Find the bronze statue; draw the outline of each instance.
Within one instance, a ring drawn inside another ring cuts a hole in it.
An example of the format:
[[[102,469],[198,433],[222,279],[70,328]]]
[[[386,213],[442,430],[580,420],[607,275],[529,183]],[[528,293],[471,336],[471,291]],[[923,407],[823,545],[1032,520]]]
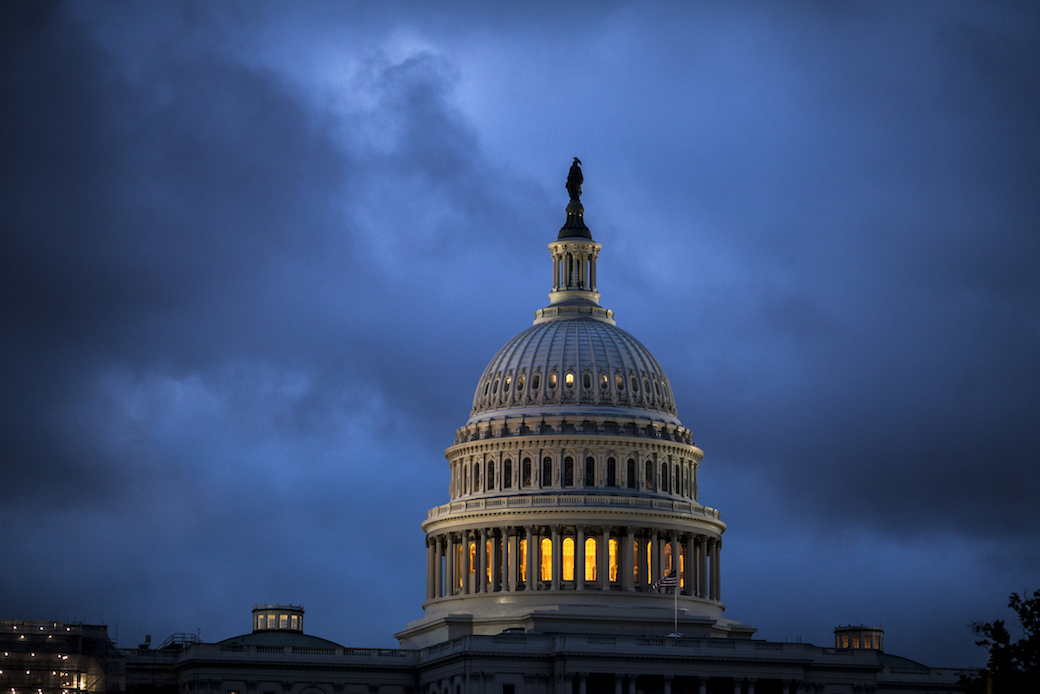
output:
[[[583,180],[583,175],[580,167],[581,163],[577,157],[575,157],[568,174],[566,188],[572,201],[578,201],[580,197]]]

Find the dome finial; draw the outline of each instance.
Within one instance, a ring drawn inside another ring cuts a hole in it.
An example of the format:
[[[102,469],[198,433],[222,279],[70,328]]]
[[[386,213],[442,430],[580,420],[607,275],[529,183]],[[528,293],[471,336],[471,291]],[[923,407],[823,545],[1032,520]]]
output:
[[[584,209],[580,201],[581,189],[583,182],[583,176],[580,159],[574,156],[567,178],[565,186],[570,196],[570,201],[566,208],[567,218],[558,235],[559,239],[576,237],[592,239],[591,233],[583,220]]]

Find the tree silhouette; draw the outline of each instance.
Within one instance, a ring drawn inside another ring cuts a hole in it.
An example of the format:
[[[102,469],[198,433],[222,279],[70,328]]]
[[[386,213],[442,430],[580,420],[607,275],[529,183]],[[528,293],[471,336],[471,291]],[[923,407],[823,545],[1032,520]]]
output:
[[[989,651],[989,662],[976,678],[970,678],[962,682],[967,692],[1000,694],[1016,692],[1040,692],[1040,590],[1036,590],[1031,597],[1020,597],[1016,592],[1010,595],[1008,606],[1017,614],[1023,636],[1014,641],[1003,620],[972,624],[972,631],[978,638],[975,644],[986,647]]]

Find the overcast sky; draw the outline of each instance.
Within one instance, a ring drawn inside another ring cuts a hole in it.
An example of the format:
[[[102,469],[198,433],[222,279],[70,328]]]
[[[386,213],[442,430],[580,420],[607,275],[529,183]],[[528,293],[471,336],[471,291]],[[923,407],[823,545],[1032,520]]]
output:
[[[254,603],[304,604],[307,632],[353,647],[393,646],[392,634],[423,613],[425,511],[448,500],[447,448],[468,416],[476,381],[497,348],[530,324],[550,289],[549,244],[565,219],[565,176],[573,155],[584,161],[586,221],[599,242],[602,303],[653,352],[670,377],[681,418],[703,450],[699,501],[720,509],[726,523],[722,592],[728,616],[759,628],[758,637],[830,645],[837,624],[881,624],[889,651],[936,666],[983,665],[968,623],[1006,616],[1007,595],[1040,588],[1040,18],[1036,3],[915,2],[577,3],[272,3],[1,3],[0,54],[0,618],[104,621],[123,647],[196,630],[209,642],[248,632]]]

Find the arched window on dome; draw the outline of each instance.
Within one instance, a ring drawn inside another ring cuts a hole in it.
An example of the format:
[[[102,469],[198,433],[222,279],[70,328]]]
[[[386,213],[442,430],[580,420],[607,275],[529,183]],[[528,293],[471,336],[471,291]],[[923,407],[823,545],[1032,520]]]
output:
[[[548,389],[555,389],[557,382],[557,374],[554,372],[549,374],[548,381]]]
[[[575,377],[573,372],[568,371],[565,376],[565,386],[569,389],[574,387],[575,381]]]
[[[636,462],[633,458],[629,458],[627,462],[627,475],[626,484],[628,488],[634,489],[637,487],[636,466]]]
[[[607,461],[607,474],[606,487],[616,487],[617,485],[616,467],[617,467],[615,459],[611,456]]]
[[[592,377],[590,372],[586,371],[583,375],[583,388],[586,390],[591,389],[592,385]]]
[[[477,493],[480,489],[480,464],[474,461],[472,468],[473,475],[472,482],[472,489],[473,493]]]
[[[493,490],[495,486],[495,461],[490,459],[487,463],[487,469],[486,473],[487,489],[489,490]]]
[[[552,563],[552,542],[550,538],[543,538],[540,543],[540,565],[539,580],[544,581],[551,581]]]
[[[655,483],[652,462],[646,459],[644,467],[646,489],[651,490],[655,490]]]
[[[570,487],[574,485],[574,462],[572,457],[569,456],[564,458],[563,475],[563,486]]]
[[[562,544],[561,552],[562,566],[562,581],[574,581],[575,577],[575,539],[570,537],[564,537]]]
[[[616,387],[619,392],[624,390],[624,379],[621,373],[617,373],[615,379],[616,383]]]
[[[661,467],[661,491],[666,493],[670,491],[670,480],[669,467],[667,462],[662,462]]]
[[[469,466],[464,464],[463,467],[463,493],[468,495],[470,488],[470,477]]]
[[[584,551],[585,577],[586,581],[597,581],[597,539],[589,537],[585,540],[584,547]]]
[[[606,390],[609,386],[609,379],[606,373],[601,373],[600,378],[600,388]]]
[[[585,487],[592,487],[596,486],[595,458],[588,456],[585,461],[585,472],[584,483]]]
[[[517,382],[516,387],[517,392],[522,392],[524,387],[525,381],[525,376],[522,372],[517,378]]]
[[[503,489],[510,489],[513,485],[513,465],[511,459],[507,458],[504,462],[502,485]]]
[[[524,488],[528,488],[532,486],[532,462],[530,458],[524,458],[522,464],[522,485]]]
[[[637,378],[634,374],[630,379],[630,383],[631,389],[633,393],[638,393],[639,389],[639,383]]]
[[[532,375],[532,381],[531,386],[533,390],[538,391],[540,384],[540,373],[537,372]]]
[[[553,486],[553,472],[552,459],[549,457],[545,457],[542,462],[541,479],[541,486],[545,488]]]

